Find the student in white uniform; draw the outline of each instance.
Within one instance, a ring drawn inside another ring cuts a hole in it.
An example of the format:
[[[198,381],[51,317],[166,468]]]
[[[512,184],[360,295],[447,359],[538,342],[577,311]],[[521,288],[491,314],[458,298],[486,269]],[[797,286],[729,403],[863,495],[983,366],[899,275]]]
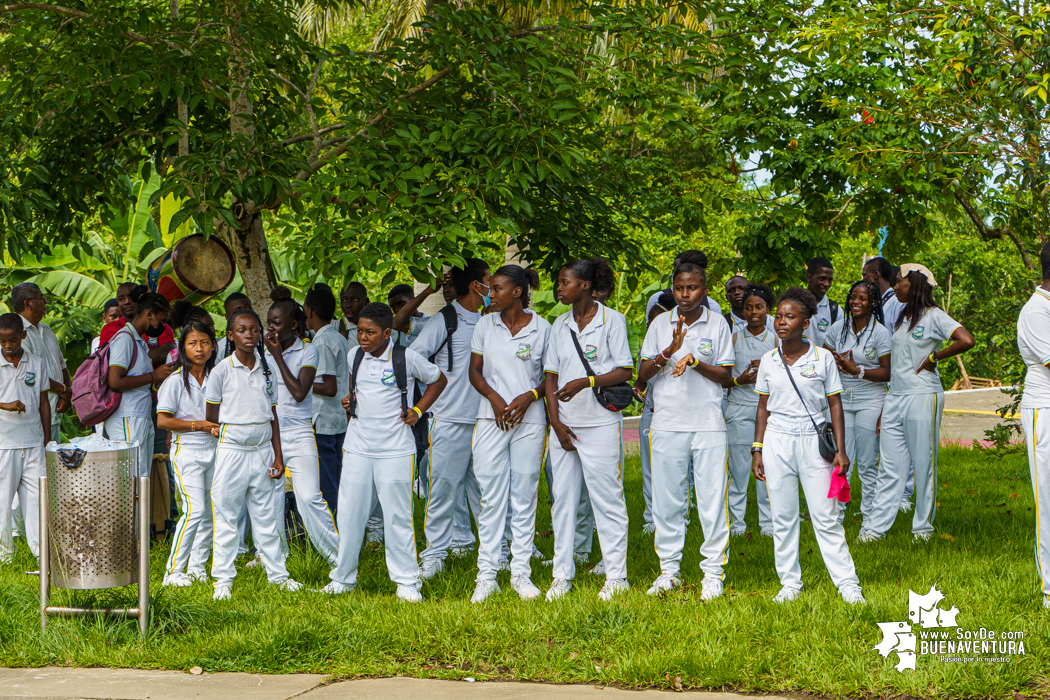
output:
[[[533,551],[539,475],[545,450],[546,420],[543,401],[544,393],[543,368],[547,353],[550,324],[527,307],[530,288],[539,288],[537,272],[506,264],[491,276],[491,312],[481,318],[474,331],[469,375],[471,383],[482,397],[472,444],[474,470],[480,487],[482,508],[478,524],[479,554],[476,587],[471,600],[478,604],[500,590],[496,578],[509,513],[512,536],[511,587],[524,599],[537,598],[541,592],[531,581],[530,557]]]
[[[758,396],[753,389],[762,356],[779,345],[776,333],[768,329],[768,321],[774,306],[772,290],[767,285],[753,284],[746,291],[740,306],[746,325],[734,332],[732,337],[734,356],[733,379],[724,385],[729,391],[728,403],[725,415],[730,461],[731,480],[727,491],[731,521],[731,535],[742,535],[746,533],[747,494],[751,477],[751,447],[754,435],[754,425],[758,402]],[[759,530],[762,535],[772,537],[772,525],[767,488],[764,482],[756,481],[756,492]]]
[[[50,405],[52,422],[49,433],[50,440],[59,441],[60,435],[61,415],[69,408],[71,400],[71,382],[66,364],[62,354],[62,349],[54,332],[43,320],[47,313],[47,302],[39,286],[31,282],[24,282],[14,286],[11,293],[11,308],[22,317],[26,338],[23,344],[25,350],[43,361],[47,370],[50,383],[50,389],[47,397]]]
[[[34,556],[39,556],[39,478],[45,474],[45,442],[50,438],[51,416],[47,395],[50,378],[44,360],[24,350],[22,343],[26,336],[22,318],[13,312],[0,315],[0,564],[9,563],[14,553],[12,503],[17,494],[24,516],[27,543]]]
[[[334,320],[335,298],[330,288],[322,283],[317,283],[306,294],[303,309],[307,327],[314,332],[312,343],[318,354],[318,364],[313,386],[312,419],[320,467],[320,487],[322,496],[333,516],[337,513],[337,500],[342,461],[343,446],[347,424],[345,411],[340,404],[349,391],[349,370],[347,359],[350,347],[348,342],[339,332]]]
[[[250,298],[241,292],[231,292],[224,301],[224,315],[227,322],[225,335],[219,342],[216,360],[216,364],[232,355],[235,349],[230,333],[230,320],[235,312],[246,309],[253,310]],[[249,548],[247,542],[248,533],[250,528],[250,521],[248,513],[247,500],[244,500],[238,519],[238,526],[239,540],[238,555],[252,553],[253,557],[247,566],[254,567],[262,564],[254,555],[255,547]]]
[[[162,383],[175,369],[175,363],[163,364],[154,369],[148,355],[149,347],[142,337],[146,330],[160,323],[159,314],[170,311],[168,301],[159,294],[151,293],[145,285],[137,285],[129,295],[135,304],[134,317],[115,334],[110,342],[110,361],[107,380],[111,390],[122,394],[121,401],[116,411],[105,420],[105,433],[109,439],[137,444],[139,463],[135,477],[150,476],[153,455],[154,433],[151,387]]]
[[[869,516],[873,502],[878,472],[879,442],[877,429],[886,394],[885,383],[890,379],[891,335],[882,322],[881,297],[874,283],[859,281],[850,288],[846,301],[846,316],[832,325],[825,336],[825,348],[831,352],[839,369],[843,391],[840,397],[845,419],[845,449],[851,463],[846,479],[850,479],[855,468],[861,484],[860,498],[852,498],[864,517]],[[847,504],[839,502],[839,520],[843,523]]]
[[[709,262],[706,254],[698,250],[693,249],[680,252],[674,259],[672,269],[673,270],[677,269],[683,262],[688,262],[698,266],[706,271]],[[670,294],[671,290],[668,289],[655,292],[651,295],[647,303],[646,312],[647,318],[650,313],[654,305],[656,305],[661,295],[665,293]],[[705,305],[716,315],[721,315],[722,311],[720,305],[711,297],[707,296],[704,301]]]
[[[806,336],[814,347],[822,348],[827,330],[832,324],[841,318],[841,310],[838,304],[830,299],[827,293],[834,281],[834,272],[832,264],[827,258],[815,257],[809,261],[806,274],[807,288],[813,295],[817,302],[817,309],[806,332]]]
[[[464,268],[453,268],[450,272],[450,282],[456,291],[456,299],[449,305],[456,318],[455,332],[449,337],[444,311],[432,315],[411,348],[433,362],[447,378],[448,385],[433,406],[429,437],[430,441],[428,490],[424,525],[427,547],[422,554],[421,578],[425,580],[443,572],[449,548],[453,545],[455,514],[465,495],[468,475],[472,475],[471,460],[471,441],[481,398],[469,381],[472,339],[476,325],[480,319],[483,299],[489,292],[490,275],[489,264],[476,258],[467,258]]]
[[[333,566],[339,549],[335,519],[322,496],[320,486],[320,466],[312,423],[312,392],[318,361],[317,348],[303,340],[307,332],[305,315],[286,287],[278,286],[271,293],[272,303],[267,315],[267,331],[264,337],[267,364],[273,368],[278,402],[276,411],[280,425],[281,449],[287,472],[291,479],[296,505],[311,543]],[[277,512],[283,522],[285,510],[284,498],[280,498]]]
[[[730,539],[727,500],[729,477],[726,425],[721,407],[723,384],[731,378],[734,361],[730,328],[724,319],[704,305],[707,289],[705,271],[694,263],[681,263],[671,279],[677,307],[652,323],[643,342],[639,377],[649,382],[649,391],[653,392],[654,414],[649,437],[651,451],[655,547],[661,562],[661,573],[647,593],[653,596],[678,585],[686,532],[682,492],[686,487],[690,465],[694,475],[698,512],[705,541],[701,544],[702,600],[711,600],[723,594],[723,567],[728,558]]]
[[[579,504],[585,483],[601,545],[606,582],[598,596],[605,601],[629,588],[626,568],[628,515],[623,491],[622,472],[622,415],[603,406],[592,389],[627,383],[634,371],[624,316],[593,299],[591,289],[614,278],[605,259],[576,260],[560,270],[557,286],[557,299],[572,308],[553,323],[544,365],[552,436],[550,455],[553,478],[552,520],[554,535],[553,583],[546,596],[550,601],[561,597],[571,590],[575,572],[574,552]]]
[[[1020,406],[1022,423],[1026,440],[1032,485],[1035,498],[1036,559],[1044,609],[1050,610],[1050,496],[1050,432],[1050,242],[1041,249],[1042,284],[1035,291],[1020,313],[1017,324],[1017,341],[1021,356],[1027,367],[1023,394]]]
[[[216,362],[217,343],[212,328],[200,322],[192,322],[182,329],[179,342],[178,369],[165,380],[158,392],[157,422],[160,429],[171,432],[171,461],[182,500],[182,513],[175,530],[163,581],[164,586],[184,587],[206,579],[206,565],[212,545],[212,513],[211,492],[217,441],[213,433],[220,425],[208,421],[205,396],[208,378]]]
[[[937,306],[933,299],[933,289],[937,286],[933,275],[925,266],[909,263],[901,267],[896,288],[897,296],[905,305],[891,338],[892,362],[890,384],[880,423],[880,463],[874,498],[869,516],[864,518],[858,541],[869,542],[881,539],[893,524],[898,512],[908,473],[914,472],[916,501],[911,530],[916,542],[932,539],[936,512],[937,464],[940,438],[939,434],[944,401],[943,390],[938,372],[938,362],[955,356],[973,347],[975,339],[969,332]],[[941,349],[942,342],[949,339],[953,341],[947,348]]]
[[[238,549],[237,520],[242,507],[247,502],[254,543],[269,582],[286,591],[301,590],[301,584],[289,577],[280,529],[284,518],[278,516],[278,501],[283,502],[285,471],[281,449],[280,428],[276,411],[277,391],[272,369],[267,363],[261,346],[262,324],[257,314],[248,308],[232,312],[228,320],[228,335],[235,348],[232,355],[218,363],[209,376],[206,391],[206,420],[220,425],[211,496],[213,507],[213,556],[214,600],[229,600],[236,571],[234,564]]]
[[[344,316],[338,323],[338,331],[348,342],[351,348],[357,347],[357,322],[363,309],[370,301],[366,288],[361,282],[353,281],[347,284],[340,295],[340,308]]]
[[[374,494],[382,505],[386,563],[390,579],[397,584],[397,597],[407,602],[422,602],[413,519],[412,483],[416,449],[411,427],[427,412],[447,386],[447,380],[438,368],[413,350],[396,347],[391,338],[392,313],[386,304],[370,303],[361,312],[358,322],[359,347],[351,350],[348,362],[351,369],[351,394],[342,402],[350,417],[344,448],[344,461],[340,484],[338,519],[340,542],[336,565],[330,575],[331,581],[322,591],[328,594],[348,593],[356,588],[360,554]],[[398,372],[394,362],[395,351],[404,353],[405,387],[403,395],[398,386]],[[416,382],[428,385],[419,401],[412,405]]]
[[[798,597],[803,585],[799,556],[800,528],[799,485],[804,493],[817,543],[830,576],[844,601],[850,604],[865,603],[843,529],[838,520],[837,500],[828,498],[833,472],[844,475],[850,463],[844,449],[845,439],[844,422],[840,396],[842,389],[838,371],[831,353],[816,347],[806,338],[806,327],[816,314],[816,300],[809,291],[794,286],[781,294],[776,311],[775,328],[781,345],[762,357],[755,385],[759,398],[753,445],[753,471],[757,479],[766,481],[772,514],[775,563],[782,588],[772,600],[779,603],[789,602]],[[837,449],[832,461],[825,460],[820,451],[817,428],[825,422],[820,406],[827,401]]]

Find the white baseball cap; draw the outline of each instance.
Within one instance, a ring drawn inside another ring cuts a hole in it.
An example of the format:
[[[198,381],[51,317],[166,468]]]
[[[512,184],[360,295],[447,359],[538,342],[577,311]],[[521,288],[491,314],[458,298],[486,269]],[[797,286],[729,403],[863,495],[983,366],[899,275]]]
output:
[[[907,263],[900,266],[900,273],[902,276],[906,276],[911,272],[918,272],[924,276],[932,288],[938,286],[933,274],[928,268],[920,264],[914,263]]]

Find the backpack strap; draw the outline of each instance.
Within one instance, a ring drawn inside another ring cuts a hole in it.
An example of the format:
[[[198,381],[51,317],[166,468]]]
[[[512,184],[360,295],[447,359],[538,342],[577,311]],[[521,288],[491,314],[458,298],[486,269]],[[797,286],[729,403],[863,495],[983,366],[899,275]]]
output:
[[[453,372],[453,357],[451,343],[452,336],[458,327],[458,316],[452,304],[448,304],[440,309],[440,313],[445,318],[446,338],[438,347],[432,355],[428,359],[433,364],[439,351],[447,345],[448,347],[448,372]]]
[[[734,323],[732,319],[732,312],[728,312],[724,314],[723,313],[723,317],[729,325],[730,329],[732,330],[734,326]]]
[[[829,299],[829,307],[831,315],[831,322],[834,323],[838,320],[840,308],[838,304],[833,300]]]
[[[393,346],[391,357],[396,384],[400,392],[402,411],[402,416],[405,416],[409,410],[407,392],[407,366],[405,353],[406,348],[398,343]]]
[[[360,368],[364,355],[364,351],[358,346],[357,351],[352,366],[350,377],[350,385],[349,389],[350,403],[349,415],[353,418],[357,418],[356,409],[357,402],[356,399],[356,377]]]

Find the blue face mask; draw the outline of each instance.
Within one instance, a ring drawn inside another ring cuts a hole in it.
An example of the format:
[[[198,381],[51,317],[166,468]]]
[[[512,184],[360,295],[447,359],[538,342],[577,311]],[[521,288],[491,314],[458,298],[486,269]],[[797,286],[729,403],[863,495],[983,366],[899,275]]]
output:
[[[488,285],[485,285],[479,282],[479,285],[486,286],[487,293],[483,297],[483,308],[487,308],[491,304],[491,300],[488,291],[492,288]]]

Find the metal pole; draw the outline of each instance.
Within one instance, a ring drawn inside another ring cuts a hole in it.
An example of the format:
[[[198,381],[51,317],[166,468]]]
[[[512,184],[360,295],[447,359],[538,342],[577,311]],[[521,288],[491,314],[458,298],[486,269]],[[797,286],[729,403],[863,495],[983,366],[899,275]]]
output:
[[[139,626],[140,632],[144,637],[147,633],[149,621],[150,590],[149,586],[150,564],[150,479],[148,475],[139,477],[138,492],[139,499],[138,506],[139,546],[139,578],[138,583],[139,605]]]
[[[50,542],[48,522],[48,479],[45,475],[39,478],[38,485],[39,490],[38,497],[39,512],[38,516],[39,526],[39,583],[40,607],[40,619],[41,631],[46,630],[47,624],[46,610],[49,604],[50,572]]]

